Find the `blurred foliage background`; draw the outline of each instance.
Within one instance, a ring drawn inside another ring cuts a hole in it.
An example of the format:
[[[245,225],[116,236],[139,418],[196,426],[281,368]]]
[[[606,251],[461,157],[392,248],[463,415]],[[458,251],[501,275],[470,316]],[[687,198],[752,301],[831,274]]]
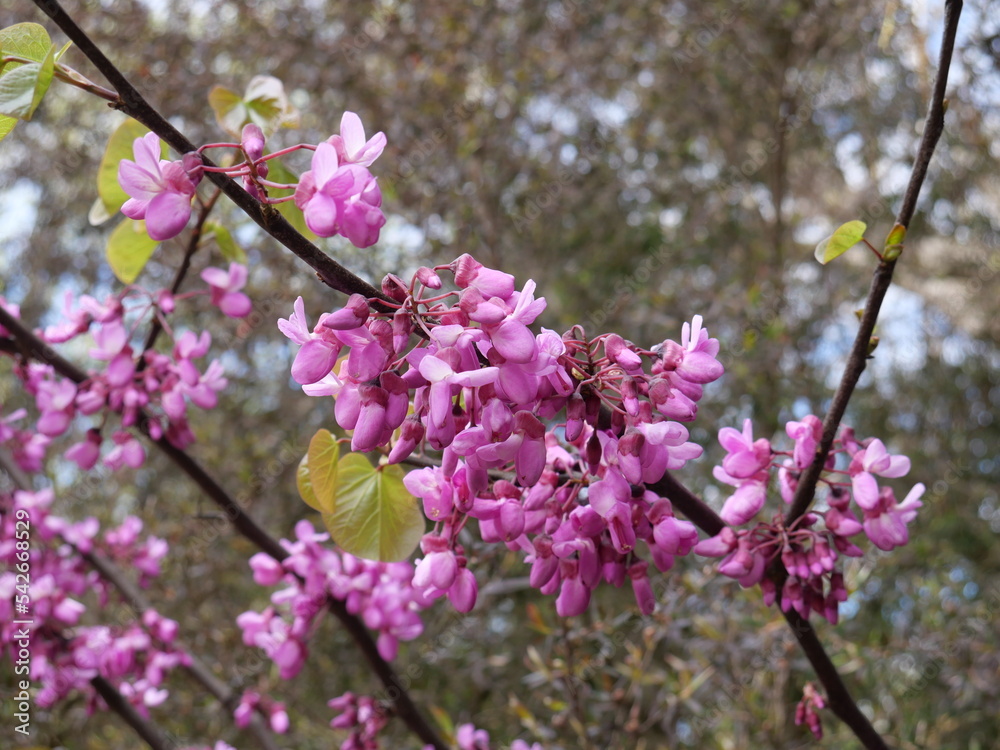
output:
[[[541,322],[560,331],[579,321],[593,334],[613,329],[646,346],[679,334],[681,323],[699,312],[721,344],[728,375],[709,391],[692,435],[711,449],[682,479],[718,507],[726,496],[711,477],[717,429],[753,417],[759,433],[781,436],[785,420],[823,411],[839,377],[875,261],[859,247],[826,268],[812,258],[813,245],[843,221],[862,218],[875,245],[886,235],[907,179],[935,71],[943,9],[938,3],[765,0],[761,2],[523,2],[256,0],[66,1],[67,9],[153,102],[195,143],[222,138],[205,98],[215,83],[241,92],[254,74],[277,75],[302,113],[302,128],[270,139],[271,149],[330,136],[346,108],[358,112],[369,131],[385,130],[390,145],[375,167],[390,220],[377,247],[361,251],[335,239],[320,246],[371,280],[470,252],[485,263],[537,281],[550,306]],[[838,625],[817,628],[861,705],[893,748],[1000,748],[1000,571],[998,283],[1000,268],[1000,6],[988,0],[966,2],[951,83],[946,127],[877,330],[881,342],[845,421],[912,458],[914,468],[896,492],[922,480],[929,488],[908,547],[848,564],[850,596]],[[403,648],[397,666],[417,669],[414,697],[459,722],[473,721],[503,744],[517,737],[565,748],[795,748],[816,744],[791,718],[810,670],[778,614],[692,556],[657,582],[661,605],[651,618],[637,617],[629,591],[604,591],[587,616],[559,623],[552,602],[525,587],[525,568],[511,556],[484,549],[475,567],[485,594],[474,613],[459,619],[444,605],[427,614],[427,634]],[[184,478],[156,456],[141,471],[78,477],[57,457],[48,468],[66,513],[112,520],[133,512],[173,545],[165,573],[151,593],[163,613],[181,620],[182,636],[230,685],[267,690],[290,706],[292,729],[282,745],[305,749],[331,746],[329,698],[378,688],[335,621],[323,623],[304,672],[289,685],[241,643],[234,619],[242,610],[265,607],[267,592],[253,585],[246,560],[253,552]],[[304,397],[287,377],[292,353],[274,324],[302,294],[311,318],[341,303],[306,267],[226,206],[218,214],[248,252],[255,315],[242,325],[192,304],[187,325],[210,327],[231,379],[218,410],[195,418],[195,454],[277,536],[311,513],[296,496],[293,471],[315,429],[333,424],[330,404]],[[0,290],[33,326],[52,321],[66,290],[106,293],[118,288],[102,255],[113,222],[93,227],[87,222],[104,143],[122,116],[77,91],[56,85],[35,117],[0,145]],[[254,746],[197,687],[177,676],[169,701],[152,716],[181,741]],[[36,720],[39,747],[134,748],[138,740],[116,719],[66,705]],[[183,237],[162,246],[139,283],[166,286],[182,254]],[[0,25],[34,20],[64,38],[27,0],[2,4]],[[825,747],[857,747],[852,735],[827,714]],[[0,377],[0,403],[14,408],[21,398],[7,376]],[[392,727],[387,747],[414,745],[401,727]],[[79,51],[64,60],[101,82]],[[195,257],[195,271],[222,260],[212,249]]]

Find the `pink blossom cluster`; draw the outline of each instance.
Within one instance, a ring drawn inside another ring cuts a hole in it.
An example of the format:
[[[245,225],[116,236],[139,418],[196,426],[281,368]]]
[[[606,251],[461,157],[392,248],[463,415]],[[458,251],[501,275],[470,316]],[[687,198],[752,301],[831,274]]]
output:
[[[660,570],[670,569],[676,556],[687,554],[698,539],[693,525],[674,517],[672,505],[645,488],[702,453],[681,423],[694,420],[704,385],[722,376],[718,343],[702,328],[700,315],[684,326],[680,343],[668,340],[646,350],[611,333],[589,339],[579,326],[561,335],[543,328],[537,335],[529,327],[546,307],[530,280],[518,292],[513,276],[487,267],[465,254],[449,265],[419,269],[409,284],[389,275],[381,286],[393,303],[385,313],[360,295],[353,295],[342,309],[322,315],[314,327],[309,327],[301,297],[279,329],[299,347],[290,373],[310,396],[335,396],[334,416],[342,429],[351,430],[353,451],[387,450],[390,463],[404,461],[415,451],[441,450],[440,466],[413,471],[404,480],[436,527],[422,542],[424,557],[418,564],[413,583],[430,599],[447,594],[457,608],[466,612],[475,604],[476,584],[456,539],[471,518],[477,521],[481,539],[521,551],[532,566],[531,584],[546,593],[559,592],[555,605],[562,615],[580,614],[588,605],[591,591],[603,580],[619,586],[629,579],[643,612],[652,612],[654,601],[647,572],[650,559]],[[457,290],[443,292],[442,270],[452,273]]]
[[[822,724],[817,711],[826,707],[826,702],[821,694],[812,683],[806,683],[803,690],[803,697],[797,705],[795,715],[795,724],[799,726],[805,723],[817,740],[821,740],[823,736]]]
[[[234,263],[228,271],[209,267],[202,274],[210,288],[176,297],[168,292],[149,293],[131,286],[101,302],[85,294],[74,303],[73,295],[67,292],[62,320],[35,333],[47,344],[64,344],[90,333],[93,341],[88,353],[100,366],[89,371],[89,377],[80,384],[58,374],[52,365],[22,360],[15,352],[14,372],[34,401],[39,415],[32,430],[13,426],[28,415],[22,408],[0,419],[0,444],[10,443],[16,460],[25,471],[39,472],[50,441],[69,432],[77,416],[102,415],[105,408],[121,413],[121,428],[105,435],[104,424],[87,430],[85,436],[66,451],[65,456],[87,471],[101,461],[112,469],[141,466],[146,458],[143,446],[128,429],[137,425],[143,413],[151,418],[146,423],[153,438],[165,437],[176,446],[185,447],[195,440],[186,420],[189,403],[206,410],[217,406],[217,394],[227,383],[221,363],[214,359],[203,371],[194,362],[207,354],[211,341],[210,333],[186,331],[173,335],[166,318],[174,309],[176,300],[194,294],[210,294],[213,302],[228,315],[243,316],[250,312],[250,300],[239,290],[246,279],[246,268]],[[134,334],[145,316],[154,315],[174,341],[171,351],[137,350],[133,345]],[[19,315],[18,307],[1,302],[9,313]],[[137,298],[137,305],[124,304]],[[9,334],[0,328],[0,337]]]
[[[266,717],[272,730],[278,734],[284,734],[289,729],[289,718],[284,703],[272,700],[267,696],[254,691],[246,691],[242,695],[238,705],[234,712],[234,720],[237,727],[244,728],[249,725],[254,712],[259,712]]]
[[[87,607],[81,600],[94,595],[101,611],[107,612],[115,597],[113,587],[92,568],[82,555],[97,552],[129,569],[140,570],[140,586],[159,575],[159,564],[168,549],[164,540],[141,536],[142,522],[130,516],[122,524],[101,534],[99,524],[93,517],[74,523],[51,512],[52,490],[35,492],[17,491],[10,495],[0,495],[0,558],[7,568],[0,576],[0,647],[16,661],[23,644],[23,630],[30,631],[30,680],[39,687],[34,697],[40,707],[49,707],[75,693],[84,695],[90,712],[104,706],[90,680],[101,675],[142,713],[166,700],[165,678],[173,668],[190,663],[188,655],[174,647],[178,624],[149,608],[136,620],[131,609],[123,609],[128,621],[111,625],[81,625]],[[31,627],[14,623],[31,619]],[[29,608],[15,610],[15,604]]]
[[[308,655],[308,640],[330,597],[343,601],[351,614],[358,615],[368,627],[377,632],[377,646],[382,658],[392,661],[397,655],[399,642],[412,640],[422,634],[423,626],[419,613],[430,604],[412,584],[413,566],[409,562],[377,563],[334,551],[322,545],[330,538],[327,533],[318,533],[308,521],[302,519],[295,527],[296,541],[281,540],[289,555],[281,563],[265,553],[255,554],[250,561],[255,582],[263,586],[284,585],[270,596],[271,605],[262,612],[247,611],[237,618],[245,644],[262,649],[278,665],[282,679],[290,679],[299,673]]]
[[[386,220],[381,208],[382,196],[376,180],[368,169],[385,148],[386,136],[380,132],[368,140],[360,119],[354,112],[344,112],[339,132],[317,145],[304,144],[265,155],[265,138],[260,126],[251,123],[244,126],[240,143],[220,143],[208,144],[176,161],[160,160],[160,141],[153,132],[134,141],[134,160],[120,161],[118,176],[121,187],[131,197],[121,208],[122,213],[134,219],[145,219],[148,235],[157,242],[177,236],[188,224],[198,184],[206,171],[219,172],[241,178],[246,189],[257,200],[271,204],[292,200],[302,210],[309,230],[322,237],[342,235],[358,247],[365,248],[375,243]],[[267,180],[270,160],[303,148],[313,150],[311,169],[303,173],[297,184],[283,184]],[[200,153],[209,148],[230,148],[239,150],[241,161],[232,167],[205,167]],[[268,189],[294,189],[294,195],[286,198],[268,198]]]
[[[843,427],[834,443],[820,481],[829,488],[824,509],[810,511],[788,526],[780,514],[770,523],[761,522],[744,530],[727,527],[714,537],[699,542],[694,549],[697,554],[722,558],[718,570],[746,587],[760,584],[768,605],[778,600],[784,612],[792,608],[805,618],[813,610],[836,624],[839,604],[848,598],[838,561],[840,556],[859,557],[863,551],[850,539],[863,532],[879,548],[886,551],[908,543],[908,524],[915,518],[925,486],[917,483],[902,502],[898,502],[891,487],[879,487],[876,476],[891,478],[903,477],[911,468],[908,457],[889,454],[881,440],[873,438],[858,442],[851,427]],[[754,441],[750,419],[745,421],[742,432],[724,427],[718,438],[728,454],[713,471],[717,479],[737,488],[725,503],[720,516],[735,528],[751,521],[764,506],[772,474],[776,471],[780,494],[785,503],[792,503],[801,473],[812,463],[822,434],[822,422],[810,414],[801,421],[788,421],[785,433],[795,442],[791,451],[776,451],[764,437]],[[764,575],[773,560],[779,558],[788,575],[779,596],[772,579]],[[847,457],[846,468],[836,469],[840,454]]]
[[[374,698],[349,692],[329,701],[327,706],[339,712],[330,723],[331,728],[350,731],[349,736],[340,744],[340,750],[376,750],[380,747],[378,735],[388,722],[389,714]],[[466,722],[456,728],[454,740],[459,750],[492,750],[489,733]],[[508,746],[510,750],[544,750],[539,743],[529,744],[523,740],[517,739]],[[423,750],[432,750],[433,745],[426,745]]]
[[[349,730],[349,735],[340,745],[340,750],[378,750],[379,746],[378,735],[388,723],[389,715],[375,699],[368,696],[359,696],[350,691],[329,701],[327,706],[339,712],[330,722],[330,728],[341,730]]]

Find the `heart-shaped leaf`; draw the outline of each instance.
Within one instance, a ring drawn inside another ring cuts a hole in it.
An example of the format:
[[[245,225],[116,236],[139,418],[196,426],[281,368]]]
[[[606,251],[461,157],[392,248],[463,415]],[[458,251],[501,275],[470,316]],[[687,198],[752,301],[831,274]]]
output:
[[[325,428],[316,432],[310,441],[307,457],[310,483],[316,504],[312,504],[303,495],[303,500],[323,513],[333,513],[337,495],[339,447],[333,435]]]
[[[859,242],[860,242],[868,225],[861,221],[855,220],[841,225],[832,235],[819,243],[815,250],[815,257],[821,264],[825,264],[838,257]]]
[[[138,276],[159,244],[149,237],[144,222],[127,219],[118,225],[109,237],[106,252],[107,260],[116,277],[125,284],[131,284]]]
[[[338,470],[336,495],[333,512],[322,517],[334,541],[348,553],[367,559],[388,562],[406,559],[416,548],[425,530],[424,517],[415,499],[406,489],[403,483],[403,471],[398,465],[372,466],[363,454],[349,453],[341,459]]]

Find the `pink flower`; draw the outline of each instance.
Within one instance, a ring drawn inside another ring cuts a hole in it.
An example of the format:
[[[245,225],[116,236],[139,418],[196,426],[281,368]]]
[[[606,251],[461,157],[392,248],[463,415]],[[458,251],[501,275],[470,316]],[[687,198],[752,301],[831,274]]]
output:
[[[898,503],[890,487],[882,488],[875,507],[865,510],[864,532],[877,547],[885,551],[907,544],[909,539],[907,525],[916,517],[917,511],[922,505],[919,499],[925,491],[925,487],[921,482],[912,488],[902,503]]]
[[[848,472],[852,478],[852,489],[855,502],[866,511],[874,509],[879,501],[879,488],[874,475],[890,478],[901,477],[908,473],[910,468],[910,460],[905,456],[900,455],[894,456],[889,454],[881,440],[875,438],[866,448],[854,454]]]
[[[230,264],[228,272],[218,268],[210,267],[201,272],[201,277],[211,288],[211,302],[218,307],[227,316],[236,318],[244,317],[250,313],[252,306],[250,299],[244,294],[238,291],[243,288],[246,283],[248,274],[246,267],[235,262]]]
[[[341,163],[346,164],[355,164],[368,168],[382,152],[386,144],[387,139],[383,132],[378,132],[370,139],[366,141],[364,128],[360,119],[356,113],[348,111],[342,117],[339,135],[333,135],[326,142],[334,147]]]
[[[312,160],[312,169],[303,174],[295,192],[294,202],[304,212],[307,225],[317,236],[326,237],[342,234],[358,247],[369,247],[377,241],[381,227],[385,224],[385,217],[380,208],[382,197],[376,181],[366,168],[355,164],[340,165],[336,149],[329,142],[318,144]]]
[[[122,213],[133,219],[145,219],[147,231],[150,237],[157,241],[167,240],[179,234],[185,228],[191,213],[191,201],[197,187],[184,162],[160,160],[160,142],[157,134],[149,133],[133,142],[135,161],[124,160],[119,164],[118,179],[124,191],[132,197],[121,207]]]

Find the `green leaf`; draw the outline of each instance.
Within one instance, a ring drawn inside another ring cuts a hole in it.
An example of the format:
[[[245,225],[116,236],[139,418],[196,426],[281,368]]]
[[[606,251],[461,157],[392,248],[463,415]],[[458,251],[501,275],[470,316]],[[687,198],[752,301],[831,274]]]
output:
[[[54,70],[54,57],[57,47],[51,44],[48,52],[42,61],[23,64],[17,63],[9,63],[0,77],[0,114],[29,121],[52,82]]]
[[[841,225],[831,236],[823,240],[816,246],[815,257],[821,264],[825,264],[841,255],[860,241],[863,237],[867,226],[863,221],[854,220]]]
[[[2,141],[15,127],[18,121],[16,118],[12,118],[0,115],[0,141]]]
[[[0,47],[5,55],[12,55],[28,59],[37,63],[43,62],[48,55],[52,44],[51,40],[45,28],[35,23],[20,23],[0,30]],[[9,63],[10,68],[21,63]]]
[[[280,127],[298,127],[299,117],[297,110],[291,105],[285,92],[283,83],[277,78],[272,76],[255,76],[248,85],[244,98],[251,120],[261,127],[266,133],[275,131]]]
[[[205,235],[213,237],[221,253],[225,259],[231,262],[246,263],[247,257],[244,251],[234,240],[231,234],[227,228],[216,222],[206,222],[204,229]]]
[[[296,483],[301,499],[312,508],[323,513],[323,509],[319,504],[312,486],[308,463],[308,453],[301,460],[298,466],[296,474]]]
[[[106,256],[109,264],[116,277],[125,284],[131,284],[137,278],[156,248],[158,243],[148,236],[144,222],[127,219],[117,226],[109,238],[106,250]]]
[[[310,442],[307,455],[310,481],[316,502],[312,507],[325,513],[330,513],[334,511],[337,494],[339,446],[334,437],[327,429],[321,429],[315,433]]]
[[[62,57],[72,46],[72,41],[67,41],[61,49],[56,53],[54,58],[57,63]]]
[[[424,516],[415,499],[406,489],[403,483],[403,471],[398,465],[372,466],[363,454],[349,453],[340,460],[336,486],[336,495],[333,513],[323,514],[323,520],[334,541],[348,553],[367,559],[386,562],[405,560],[417,546],[425,530]]]
[[[246,107],[240,96],[231,90],[217,84],[210,90],[208,97],[209,103],[221,128],[228,133],[238,138],[241,134],[242,127],[248,120],[249,115]]]
[[[271,76],[255,76],[250,82],[242,98],[230,89],[216,85],[208,94],[209,103],[221,128],[236,138],[240,138],[243,126],[250,122],[257,124],[267,134],[272,133],[280,127],[297,127],[299,123],[299,113],[291,106],[280,80]]]
[[[129,199],[129,195],[122,189],[118,181],[118,171],[120,162],[124,159],[134,160],[133,144],[136,138],[141,138],[149,132],[148,128],[133,119],[126,119],[114,132],[110,138],[98,170],[97,183],[98,194],[103,202],[108,214],[116,214],[124,203]],[[161,143],[161,158],[166,158],[167,153],[165,144]]]

